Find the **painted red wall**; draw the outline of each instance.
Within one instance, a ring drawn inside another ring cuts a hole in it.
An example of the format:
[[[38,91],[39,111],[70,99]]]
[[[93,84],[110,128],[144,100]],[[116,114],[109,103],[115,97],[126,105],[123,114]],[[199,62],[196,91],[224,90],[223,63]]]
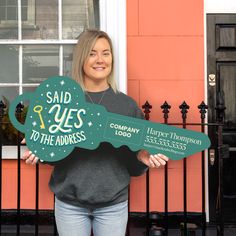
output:
[[[199,112],[197,107],[204,98],[204,42],[203,1],[195,0],[163,1],[165,0],[127,0],[127,35],[128,81],[128,94],[134,98],[140,106],[147,100],[152,104],[151,121],[163,122],[163,115],[160,107],[166,100],[172,107],[169,122],[181,122],[181,116],[178,107],[184,100],[190,105],[190,110],[188,114],[188,122],[199,122]],[[187,163],[188,211],[201,211],[201,156],[197,154],[187,159]],[[170,161],[168,166],[169,170],[169,211],[183,211],[183,176],[183,161]],[[150,171],[150,211],[164,211],[164,168],[159,169],[154,169]],[[131,191],[131,211],[145,211],[145,176],[132,178]]]
[[[13,160],[3,160],[3,169],[2,176],[3,174],[2,185],[2,207],[5,209],[17,209],[17,181],[18,177],[17,170],[17,162]],[[21,182],[20,180],[21,190],[20,195],[21,209],[35,209],[35,166],[28,165],[21,161]],[[39,209],[52,209],[54,200],[53,199],[53,195],[50,191],[48,187],[48,183],[51,171],[51,167],[48,165],[40,165],[39,168]]]
[[[190,106],[190,111],[187,119],[191,122],[199,122],[199,114],[196,107],[204,98],[204,63],[203,14],[203,1],[195,0],[163,1],[165,0],[127,0],[127,38],[128,48],[127,52],[128,62],[128,93],[137,101],[140,106],[147,100],[153,105],[151,116],[151,120],[162,122],[162,113],[159,106],[166,100],[171,104],[170,122],[181,122],[181,117],[178,107],[184,99]],[[201,176],[200,155],[196,155],[188,158],[187,166],[188,172],[188,211],[201,211]],[[9,160],[3,162],[3,178],[2,183],[3,187],[2,206],[6,209],[15,209],[17,205],[17,195],[16,191],[17,185],[17,165],[16,161]],[[170,161],[169,166],[169,211],[182,211],[183,208],[182,161]],[[21,209],[35,209],[35,167],[27,165],[22,160],[21,167]],[[150,210],[163,211],[164,201],[164,174],[163,168],[150,171]],[[136,212],[145,211],[145,175],[132,179],[130,201],[131,210]],[[39,207],[42,209],[53,209],[53,196],[48,187],[48,182],[51,171],[51,167],[46,165],[40,165],[40,184]]]

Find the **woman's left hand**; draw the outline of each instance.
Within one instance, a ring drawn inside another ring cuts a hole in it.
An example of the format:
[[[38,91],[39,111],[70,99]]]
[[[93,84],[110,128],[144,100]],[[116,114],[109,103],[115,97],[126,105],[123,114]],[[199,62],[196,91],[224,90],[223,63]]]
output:
[[[164,166],[169,159],[168,157],[162,154],[149,155],[151,154],[149,152],[145,150],[140,150],[137,157],[139,161],[140,161],[146,165],[151,168],[159,168],[160,166]]]

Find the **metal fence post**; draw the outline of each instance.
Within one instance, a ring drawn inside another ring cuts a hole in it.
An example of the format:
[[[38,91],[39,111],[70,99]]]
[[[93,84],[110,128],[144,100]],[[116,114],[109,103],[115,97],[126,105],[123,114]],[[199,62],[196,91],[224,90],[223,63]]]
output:
[[[0,234],[1,236],[2,222],[2,148],[3,144],[2,139],[2,129],[3,121],[4,111],[6,107],[4,103],[1,100],[0,103]]]
[[[205,151],[202,151],[201,154],[201,158],[202,176],[202,236],[205,236],[206,232],[206,222],[205,205]],[[205,132],[205,128],[204,124],[206,115],[205,117],[205,115],[207,111],[208,107],[203,101],[202,102],[198,107],[200,111],[199,111],[201,115],[201,132],[203,133]]]
[[[164,187],[164,200],[165,218],[165,232],[166,236],[168,236],[168,226],[169,228],[168,219],[168,161],[165,166]],[[171,107],[166,101],[165,101],[161,107],[162,111],[163,115],[164,113],[163,119],[164,117],[164,124],[167,124],[168,122],[168,117],[169,111]]]
[[[20,133],[18,130],[17,137],[17,221],[17,235],[20,235],[20,226],[21,222],[20,219],[20,215],[21,207],[20,209],[21,195],[21,140]],[[16,108],[16,116],[19,121],[21,121],[22,117],[22,114],[24,106],[22,103],[19,103]]]
[[[187,236],[187,160],[185,157],[183,160],[183,184],[184,192],[183,196],[184,220],[184,235]],[[181,109],[183,125],[183,128],[186,129],[186,124],[188,109],[190,108],[185,101],[178,107]]]
[[[217,234],[218,236],[222,236],[224,235],[224,231],[223,212],[223,158],[221,154],[221,148],[223,144],[223,139],[222,135],[223,129],[224,120],[225,112],[226,107],[225,106],[224,92],[222,90],[217,93],[216,102],[216,114],[217,120],[219,124],[217,132],[217,140],[218,152],[217,150],[218,156],[218,184],[219,182],[218,202],[216,211],[217,213]]]
[[[149,236],[150,221],[149,216],[150,218],[149,200],[149,187],[150,189],[149,181],[150,177],[149,168],[146,173],[146,222],[147,220],[146,227],[146,235]],[[151,114],[152,104],[151,106],[147,100],[144,105],[141,107],[145,110],[143,111],[144,113],[145,119],[148,120],[150,119],[150,112]]]

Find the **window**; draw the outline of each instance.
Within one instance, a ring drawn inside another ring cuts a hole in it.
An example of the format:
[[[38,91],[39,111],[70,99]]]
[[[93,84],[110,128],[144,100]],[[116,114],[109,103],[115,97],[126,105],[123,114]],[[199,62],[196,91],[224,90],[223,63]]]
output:
[[[0,0],[0,69],[1,73],[0,78],[0,98],[9,108],[9,105],[16,95],[29,91],[34,91],[39,84],[50,76],[57,74],[71,76],[71,71],[72,53],[73,47],[77,42],[76,37],[86,28],[99,28],[99,6],[98,1],[90,0],[54,0],[50,1],[44,0],[37,1],[33,0]],[[9,124],[4,124],[3,129],[3,145],[16,145],[17,131]],[[4,121],[8,122],[8,117],[4,116]],[[23,113],[26,113],[27,107],[27,103],[25,107]]]
[[[0,0],[0,27],[2,28],[6,28],[17,27],[18,21],[18,1],[16,0]],[[28,26],[33,27],[35,22],[35,0],[22,0],[21,3],[21,15],[22,23],[24,27]]]
[[[17,21],[17,1],[15,0],[8,1],[6,0],[0,0],[0,18],[1,22],[12,22],[16,23]]]
[[[29,91],[34,91],[39,84],[50,76],[55,74],[71,76],[71,67],[73,46],[77,43],[76,37],[86,28],[99,28],[108,32],[113,41],[115,54],[115,60],[117,64],[116,77],[122,79],[118,79],[118,83],[122,91],[126,92],[122,85],[126,86],[126,49],[125,45],[126,35],[126,17],[126,0],[116,0],[112,1],[106,0],[42,0],[38,1],[32,0],[0,0],[0,72],[0,98],[9,108],[9,105],[16,95]],[[8,126],[5,130],[3,154],[3,158],[15,158],[16,154],[15,143],[15,132],[12,127]],[[117,53],[122,54],[122,60],[118,61]],[[12,13],[6,15],[7,11]],[[3,10],[6,13],[2,14]],[[10,6],[12,11],[9,10]]]

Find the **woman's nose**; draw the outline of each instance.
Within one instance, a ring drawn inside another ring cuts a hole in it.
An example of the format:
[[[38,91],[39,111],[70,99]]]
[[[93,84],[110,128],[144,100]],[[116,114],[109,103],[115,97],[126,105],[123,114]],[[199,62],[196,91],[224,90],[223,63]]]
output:
[[[103,63],[104,61],[102,55],[98,55],[97,58],[96,62],[99,63]]]

